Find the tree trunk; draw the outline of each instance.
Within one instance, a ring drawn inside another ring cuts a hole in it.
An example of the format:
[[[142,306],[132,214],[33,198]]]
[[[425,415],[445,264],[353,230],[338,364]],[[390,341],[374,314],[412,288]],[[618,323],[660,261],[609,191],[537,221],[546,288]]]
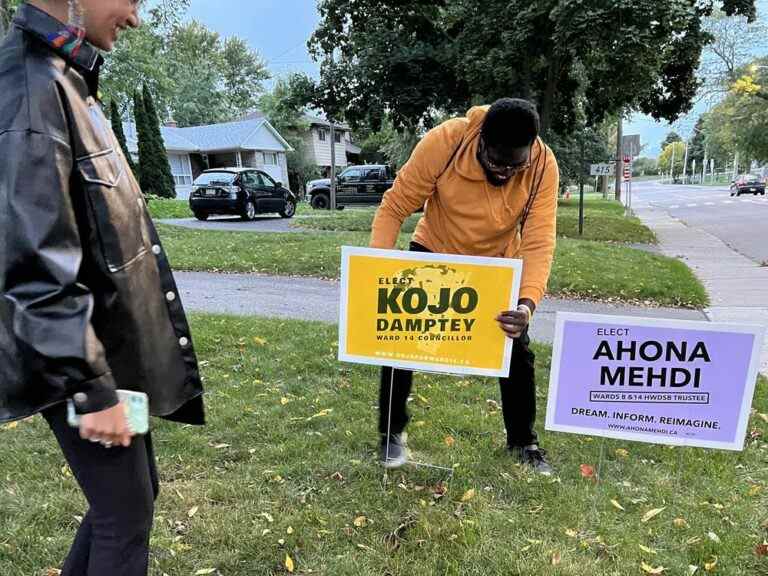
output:
[[[560,59],[556,56],[551,56],[547,76],[545,89],[542,97],[540,113],[541,127],[541,133],[546,138],[551,127],[554,108],[555,94],[557,87],[560,65]]]

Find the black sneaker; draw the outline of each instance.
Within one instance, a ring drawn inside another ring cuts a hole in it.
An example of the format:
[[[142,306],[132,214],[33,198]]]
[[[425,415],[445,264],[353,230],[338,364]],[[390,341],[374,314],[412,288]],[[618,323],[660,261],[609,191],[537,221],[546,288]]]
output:
[[[382,436],[380,448],[380,461],[385,468],[392,469],[401,467],[408,462],[407,446],[405,433],[399,434],[391,434],[388,442],[386,434]]]
[[[546,451],[535,445],[521,447],[509,447],[512,454],[518,459],[519,463],[525,466],[529,466],[538,473],[545,476],[551,476],[554,472],[554,468],[546,461]]]

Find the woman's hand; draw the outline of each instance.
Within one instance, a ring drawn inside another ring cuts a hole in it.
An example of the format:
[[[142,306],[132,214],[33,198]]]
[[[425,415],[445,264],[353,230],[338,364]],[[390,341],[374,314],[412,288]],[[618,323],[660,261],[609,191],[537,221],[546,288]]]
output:
[[[125,412],[125,407],[122,402],[115,406],[103,411],[82,415],[80,426],[80,435],[83,439],[102,443],[105,447],[109,448],[116,444],[125,447],[130,447],[133,434],[129,428]]]

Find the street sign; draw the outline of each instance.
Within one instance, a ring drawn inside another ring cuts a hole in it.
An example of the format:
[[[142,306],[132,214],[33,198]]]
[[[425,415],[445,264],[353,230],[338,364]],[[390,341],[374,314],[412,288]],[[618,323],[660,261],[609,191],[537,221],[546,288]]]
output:
[[[639,156],[641,150],[640,135],[624,135],[622,138],[622,154],[625,156],[629,156],[632,158]]]
[[[623,160],[624,166],[623,174],[625,180],[631,179],[632,162],[632,158],[629,156],[625,156]]]
[[[615,164],[611,163],[601,163],[597,164],[590,164],[590,176],[613,176],[615,172]]]

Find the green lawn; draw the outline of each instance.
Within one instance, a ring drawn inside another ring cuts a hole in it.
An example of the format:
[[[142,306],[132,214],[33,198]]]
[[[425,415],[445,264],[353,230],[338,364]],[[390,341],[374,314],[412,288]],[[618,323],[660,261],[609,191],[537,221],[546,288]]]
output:
[[[186,200],[182,200],[159,198],[150,198],[148,201],[148,208],[153,219],[167,219],[190,218],[194,216]]]
[[[335,279],[339,274],[341,245],[365,246],[369,239],[369,231],[281,233],[247,233],[189,229],[160,225],[160,231],[174,267],[181,270],[250,273],[296,276],[312,276]],[[676,260],[611,243],[559,238],[549,291],[553,295],[652,303],[669,306],[704,307],[708,302],[704,288],[684,264]],[[621,218],[610,213],[613,208],[604,208],[604,214],[596,210],[594,218],[602,218],[605,233],[615,233],[621,227],[609,225]],[[317,220],[347,218],[345,225],[367,216],[367,210],[359,214],[318,216]],[[400,249],[407,248],[410,234],[402,233],[399,242]],[[642,225],[631,223],[647,240],[650,233]],[[560,213],[567,223],[571,217],[568,208]]]
[[[152,218],[157,220],[166,219],[170,219],[193,218],[194,216],[190,208],[187,200],[170,199],[160,198],[149,198],[148,203],[149,211]],[[308,214],[312,212],[311,207],[305,203],[299,203],[297,207],[297,214]]]
[[[192,323],[206,383],[209,425],[201,429],[153,421],[162,485],[152,539],[151,576],[262,576],[287,574],[286,557],[297,574],[339,576],[585,576],[643,575],[642,563],[671,575],[686,575],[716,561],[712,575],[757,576],[768,573],[768,559],[754,552],[768,534],[768,383],[762,380],[758,387],[744,453],[673,448],[544,432],[542,440],[559,475],[552,478],[538,477],[514,464],[505,453],[497,385],[490,379],[416,375],[409,443],[419,461],[453,468],[453,477],[433,468],[407,468],[385,477],[375,461],[377,439],[374,426],[378,376],[375,368],[337,364],[334,328],[320,323],[196,316]],[[37,418],[0,430],[3,455],[0,488],[0,574],[11,576],[45,576],[63,560],[86,505],[43,420]],[[550,350],[540,346],[538,351],[539,431],[542,427]],[[600,482],[581,477],[580,465],[593,465]],[[644,516],[657,508],[663,510],[645,523]]]
[[[652,243],[656,241],[654,234],[635,217],[624,218],[624,208],[617,202],[594,198],[585,201],[585,219],[583,239],[624,243]],[[360,209],[349,209],[333,214],[323,212],[311,214],[311,218],[296,219],[291,225],[298,227],[330,231],[370,231],[375,212],[375,207]],[[579,238],[578,229],[578,198],[573,197],[569,200],[560,200],[559,205],[557,224],[558,235],[565,237]],[[407,233],[413,232],[420,217],[417,213],[406,220],[401,230]]]

